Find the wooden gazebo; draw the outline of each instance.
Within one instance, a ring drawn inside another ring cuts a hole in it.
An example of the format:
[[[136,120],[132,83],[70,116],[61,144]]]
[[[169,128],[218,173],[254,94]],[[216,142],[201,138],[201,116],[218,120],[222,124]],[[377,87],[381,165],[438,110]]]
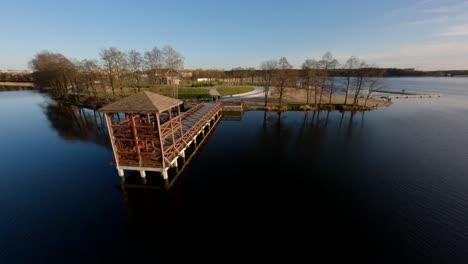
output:
[[[115,163],[120,176],[124,176],[124,170],[139,170],[142,177],[146,176],[145,171],[154,171],[161,172],[164,178],[167,179],[167,169],[173,166],[177,161],[177,156],[184,156],[183,151],[187,145],[183,138],[182,119],[180,108],[182,101],[150,92],[146,91],[130,96],[105,106],[98,110],[105,113],[108,128],[115,159]]]

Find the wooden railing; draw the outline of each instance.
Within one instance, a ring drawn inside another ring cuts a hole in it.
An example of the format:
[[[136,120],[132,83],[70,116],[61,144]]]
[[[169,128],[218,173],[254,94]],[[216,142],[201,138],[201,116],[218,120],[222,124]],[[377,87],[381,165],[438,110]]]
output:
[[[190,109],[188,111],[184,112],[182,119],[186,118],[197,111],[202,107],[203,107],[204,103],[200,103],[196,105]]]
[[[173,160],[179,153],[180,149],[184,147],[188,141],[194,137],[212,117],[215,114],[222,108],[222,104],[219,103],[208,112],[200,119],[187,131],[183,135],[183,137],[178,139],[175,144],[173,144],[166,149],[165,150],[165,162],[169,162]],[[189,115],[192,114],[201,108],[204,105],[198,104],[196,109],[189,113]],[[195,107],[186,112],[186,113],[193,109],[194,109]],[[185,118],[185,113],[184,116]]]

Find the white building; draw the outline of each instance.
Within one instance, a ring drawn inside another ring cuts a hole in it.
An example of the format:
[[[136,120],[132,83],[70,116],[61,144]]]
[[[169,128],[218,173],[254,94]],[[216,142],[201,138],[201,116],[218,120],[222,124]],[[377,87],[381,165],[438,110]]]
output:
[[[216,79],[212,78],[197,78],[197,81],[200,82],[214,81]]]

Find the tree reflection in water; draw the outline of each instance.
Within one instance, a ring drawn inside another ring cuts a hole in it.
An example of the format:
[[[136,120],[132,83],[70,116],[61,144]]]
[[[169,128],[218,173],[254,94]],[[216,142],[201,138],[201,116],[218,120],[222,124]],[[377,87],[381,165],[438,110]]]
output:
[[[81,141],[88,142],[103,146],[109,149],[111,148],[108,136],[108,133],[105,119],[102,113],[92,109],[88,109],[68,104],[57,102],[47,102],[41,106],[49,121],[51,126],[58,134],[62,138],[69,141]]]

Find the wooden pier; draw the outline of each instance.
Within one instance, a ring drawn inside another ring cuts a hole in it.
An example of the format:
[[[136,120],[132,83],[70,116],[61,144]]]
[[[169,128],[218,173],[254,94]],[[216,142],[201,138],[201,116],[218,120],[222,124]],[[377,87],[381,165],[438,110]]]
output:
[[[124,177],[124,170],[139,171],[141,176],[144,180],[147,171],[159,172],[164,180],[168,179],[168,169],[177,168],[179,158],[185,159],[185,151],[193,144],[197,145],[197,137],[208,132],[213,125],[221,118],[222,103],[201,103],[195,105],[185,113],[181,113],[180,108],[182,101],[145,91],[125,98],[103,107],[100,111],[105,112],[108,129],[114,154],[115,163],[119,176]]]
[[[228,112],[243,112],[243,102],[235,101],[223,101],[223,111]]]
[[[378,93],[388,94],[392,94],[390,95],[383,95],[373,96],[373,98],[380,99],[411,99],[430,98],[438,98],[442,96],[439,94],[425,94],[411,93],[403,91],[399,91],[383,90],[379,90]]]

